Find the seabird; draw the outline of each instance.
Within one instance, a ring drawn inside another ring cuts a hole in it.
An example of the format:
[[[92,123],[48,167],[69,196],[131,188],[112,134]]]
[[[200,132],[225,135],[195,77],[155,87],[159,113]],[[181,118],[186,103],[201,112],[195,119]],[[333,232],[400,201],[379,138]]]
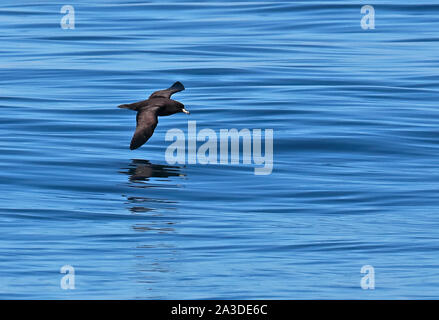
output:
[[[153,92],[148,99],[134,103],[128,104],[124,104],[117,106],[120,108],[124,108],[133,110],[137,112],[136,120],[137,124],[136,129],[130,144],[130,149],[133,150],[138,148],[148,141],[148,140],[152,135],[158,123],[158,116],[166,116],[181,112],[188,114],[190,113],[185,109],[183,104],[169,98],[175,93],[185,90],[183,84],[177,81],[170,88]]]

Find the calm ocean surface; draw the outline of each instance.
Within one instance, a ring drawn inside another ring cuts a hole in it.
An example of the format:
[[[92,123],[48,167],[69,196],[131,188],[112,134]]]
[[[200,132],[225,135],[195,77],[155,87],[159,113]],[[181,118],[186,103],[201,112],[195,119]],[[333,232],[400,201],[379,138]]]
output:
[[[439,4],[435,1],[393,1],[211,2],[73,1],[68,3],[5,0],[0,5],[0,299],[373,299],[438,298],[439,292]],[[254,175],[254,164],[167,164],[164,153],[171,142],[164,140],[168,129],[188,130],[188,120],[196,121],[198,129],[274,129],[274,163],[272,175]],[[192,115],[179,114],[161,118],[153,138],[139,150],[128,150],[135,123],[135,112],[116,108],[119,104],[143,100],[153,91],[167,87],[179,79],[187,89],[172,97],[184,103]],[[362,30],[360,23],[363,4],[375,6],[375,30]],[[63,290],[60,286],[63,265],[73,265],[75,272],[75,290]],[[360,285],[363,265],[372,265],[375,272],[375,290],[363,290]],[[63,4],[75,7],[75,29],[60,28]]]

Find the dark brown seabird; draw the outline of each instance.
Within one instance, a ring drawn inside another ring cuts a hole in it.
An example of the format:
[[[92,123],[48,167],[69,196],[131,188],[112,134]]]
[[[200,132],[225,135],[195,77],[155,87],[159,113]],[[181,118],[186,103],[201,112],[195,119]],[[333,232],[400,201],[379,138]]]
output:
[[[157,91],[151,94],[147,100],[140,101],[135,103],[118,105],[118,107],[137,111],[136,119],[137,123],[136,129],[130,144],[130,149],[133,150],[138,148],[148,141],[148,140],[152,135],[158,123],[158,116],[166,116],[181,112],[188,114],[190,113],[185,109],[183,104],[169,98],[175,93],[185,90],[184,85],[177,80],[170,88]]]

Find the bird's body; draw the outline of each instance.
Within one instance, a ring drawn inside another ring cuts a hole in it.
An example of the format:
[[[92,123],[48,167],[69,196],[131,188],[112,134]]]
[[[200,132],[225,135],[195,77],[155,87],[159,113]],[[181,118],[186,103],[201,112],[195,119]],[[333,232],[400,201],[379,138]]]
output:
[[[143,145],[151,137],[158,122],[158,116],[166,116],[181,112],[188,114],[190,113],[185,109],[183,104],[175,100],[170,99],[171,95],[185,89],[183,85],[179,82],[175,82],[170,88],[154,92],[147,100],[143,100],[135,103],[119,105],[119,108],[125,108],[137,111],[137,115],[136,120],[137,124],[135,133],[131,141],[130,148],[132,150],[136,149]]]

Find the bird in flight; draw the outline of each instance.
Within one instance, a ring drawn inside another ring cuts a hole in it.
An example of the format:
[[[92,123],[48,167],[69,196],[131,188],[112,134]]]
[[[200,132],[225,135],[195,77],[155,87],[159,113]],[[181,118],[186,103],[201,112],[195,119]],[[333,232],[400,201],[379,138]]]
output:
[[[138,112],[137,113],[136,120],[137,124],[136,129],[130,144],[130,149],[133,150],[138,148],[148,141],[148,140],[153,134],[158,122],[158,116],[168,116],[177,113],[182,112],[189,115],[189,111],[185,109],[183,104],[170,98],[174,93],[186,90],[181,82],[177,81],[172,86],[167,89],[157,91],[151,94],[149,99],[129,104],[124,104],[117,106],[120,108],[130,109]]]

